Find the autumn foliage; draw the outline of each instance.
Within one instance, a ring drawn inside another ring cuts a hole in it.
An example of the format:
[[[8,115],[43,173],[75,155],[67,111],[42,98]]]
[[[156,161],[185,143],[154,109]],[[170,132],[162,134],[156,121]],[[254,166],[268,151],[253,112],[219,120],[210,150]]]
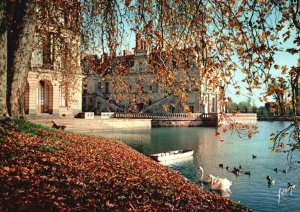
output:
[[[181,175],[161,165],[127,146],[120,141],[50,130],[26,122],[18,121],[19,125],[3,127],[5,133],[0,139],[0,211],[15,210],[56,210],[60,209],[81,210],[123,210],[146,211],[160,210],[211,211],[221,211],[246,210],[243,206],[235,204],[229,200],[204,191],[193,183],[188,181]]]

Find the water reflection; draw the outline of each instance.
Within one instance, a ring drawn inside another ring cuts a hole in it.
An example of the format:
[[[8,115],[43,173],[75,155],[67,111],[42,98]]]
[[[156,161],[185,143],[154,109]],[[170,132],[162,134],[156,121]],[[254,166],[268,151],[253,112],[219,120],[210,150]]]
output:
[[[146,155],[178,149],[190,149],[194,150],[194,157],[189,160],[168,164],[167,166],[179,172],[187,178],[199,185],[199,178],[198,167],[202,166],[206,173],[228,179],[232,182],[230,199],[237,199],[246,206],[251,208],[255,211],[300,211],[300,186],[296,186],[293,190],[293,196],[287,195],[282,197],[278,206],[278,192],[279,188],[286,188],[288,181],[292,184],[298,184],[300,178],[299,173],[300,163],[293,163],[290,169],[286,163],[286,154],[282,154],[271,152],[269,148],[272,144],[269,140],[269,136],[272,132],[276,132],[289,124],[288,122],[258,122],[260,133],[253,135],[252,140],[241,140],[236,134],[227,133],[222,135],[224,141],[220,141],[215,135],[215,129],[211,128],[155,128],[143,131],[111,132],[108,135],[107,132],[102,133],[103,136],[115,137],[119,138],[132,147]],[[231,170],[235,167],[242,165],[244,171],[251,171],[251,176],[244,174],[237,176],[223,168],[218,166],[223,163],[223,167],[229,166]],[[269,176],[277,182],[269,188],[265,176]],[[293,159],[300,162],[300,152],[298,151],[293,154]],[[252,155],[258,156],[254,160]],[[287,174],[282,171],[288,169]],[[205,189],[209,190],[209,188],[204,185]],[[229,196],[226,193],[220,195]],[[273,170],[277,167],[277,172]]]

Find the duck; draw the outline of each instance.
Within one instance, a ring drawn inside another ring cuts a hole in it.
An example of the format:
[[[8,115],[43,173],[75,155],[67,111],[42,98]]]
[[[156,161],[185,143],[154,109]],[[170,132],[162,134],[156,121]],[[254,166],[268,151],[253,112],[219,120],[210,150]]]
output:
[[[276,168],[273,170],[276,172],[278,172],[278,169]]]
[[[232,171],[232,173],[236,175],[236,176],[240,176],[241,175],[240,170],[235,167],[234,167]]]
[[[275,180],[271,180],[273,179],[269,176],[266,177],[267,180],[269,185],[276,183],[275,182]]]
[[[244,172],[245,175],[249,175],[250,177],[251,173],[250,171],[248,171]]]
[[[243,166],[241,165],[239,165],[239,170],[242,171],[243,170]]]
[[[241,174],[241,172],[237,171],[233,173],[237,176],[240,176]]]
[[[285,170],[281,171],[286,174],[287,172],[286,168]]]
[[[223,164],[219,164],[219,167],[222,168],[223,168]]]
[[[226,170],[229,171],[229,167],[227,166],[226,165]]]
[[[254,159],[258,157],[256,155],[252,155],[253,160]]]
[[[293,185],[290,183],[289,182],[287,187],[288,191],[289,191],[295,188],[295,185]]]

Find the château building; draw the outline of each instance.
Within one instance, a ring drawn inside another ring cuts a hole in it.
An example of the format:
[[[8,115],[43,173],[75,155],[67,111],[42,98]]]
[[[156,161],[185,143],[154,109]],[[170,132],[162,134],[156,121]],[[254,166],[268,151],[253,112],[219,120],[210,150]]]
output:
[[[86,56],[82,62],[85,76],[83,82],[83,111],[96,113],[112,111],[115,112],[133,112],[156,113],[168,112],[173,113],[189,112],[196,113],[216,113],[221,111],[221,106],[218,101],[223,94],[223,87],[222,82],[214,83],[210,83],[206,78],[200,79],[199,72],[193,62],[195,58],[195,48],[188,48],[177,51],[178,57],[192,54],[189,66],[188,65],[189,77],[194,80],[184,87],[180,86],[176,87],[181,78],[183,78],[184,74],[179,66],[172,64],[173,61],[169,61],[170,65],[176,73],[173,85],[164,86],[166,83],[164,76],[159,77],[155,72],[161,67],[150,61],[158,60],[157,54],[153,51],[151,52],[145,41],[137,33],[136,40],[136,45],[133,52],[125,50],[121,56],[108,57],[105,53],[99,58],[95,55]],[[186,96],[183,98],[178,96],[184,93],[181,89],[185,90]],[[189,84],[197,84],[197,86],[193,86]]]
[[[54,23],[50,21],[46,27],[43,23],[37,23],[37,29],[35,35],[35,44],[36,46],[32,54],[31,64],[25,91],[25,113],[33,115],[38,114],[51,114],[59,116],[73,116],[82,111],[82,71],[80,63],[80,36],[76,32],[78,28],[77,24],[79,16],[78,11],[73,13],[63,10],[66,14],[56,14],[60,19]],[[42,16],[48,15],[46,9],[44,12],[43,8],[39,8],[36,12]],[[72,17],[68,15],[72,13]]]

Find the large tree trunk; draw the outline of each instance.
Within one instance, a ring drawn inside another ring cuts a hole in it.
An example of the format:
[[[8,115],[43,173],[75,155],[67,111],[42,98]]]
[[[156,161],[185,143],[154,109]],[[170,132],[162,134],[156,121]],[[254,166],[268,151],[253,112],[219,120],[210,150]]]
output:
[[[15,1],[11,0],[7,0],[7,11],[9,15],[10,19],[8,19],[8,41],[8,58],[7,71],[8,69],[7,78],[7,108],[9,115],[13,118],[18,118],[24,114],[24,97],[25,87],[28,75],[30,68],[31,57],[33,49],[35,28],[36,23],[35,2],[34,0],[19,0]]]
[[[5,9],[6,5],[4,0],[1,0],[0,5],[0,120],[6,117],[7,115],[6,104],[6,100],[7,72],[7,26]]]

